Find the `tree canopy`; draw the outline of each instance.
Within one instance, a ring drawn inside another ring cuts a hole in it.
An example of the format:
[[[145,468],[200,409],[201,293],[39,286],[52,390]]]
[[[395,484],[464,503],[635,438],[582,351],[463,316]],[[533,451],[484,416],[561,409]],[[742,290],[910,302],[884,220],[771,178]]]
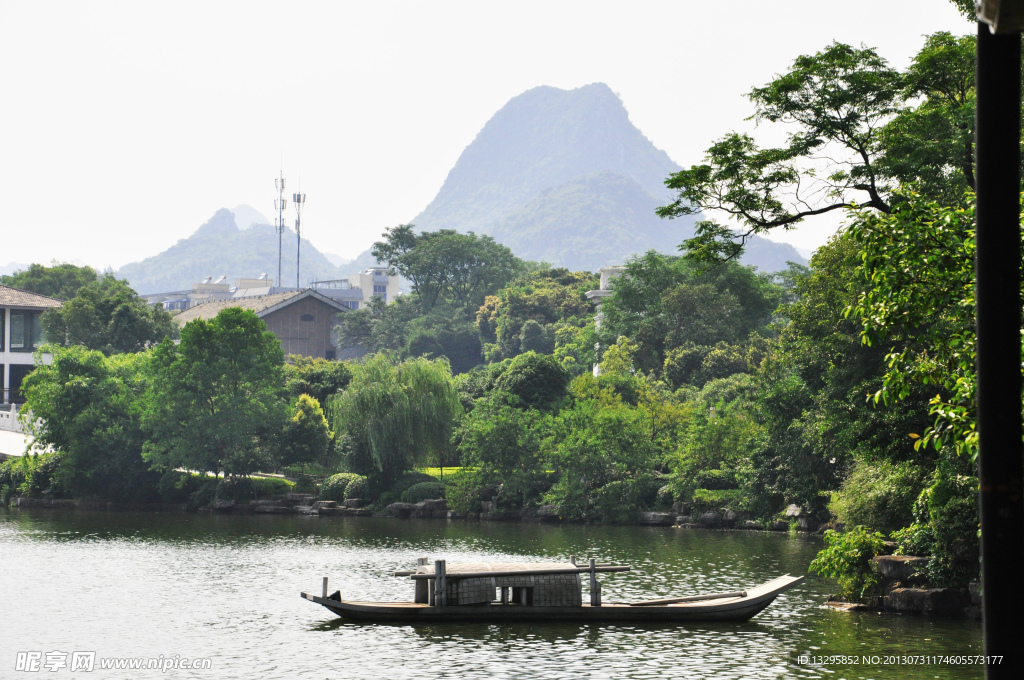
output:
[[[49,267],[39,264],[31,264],[27,269],[18,271],[12,274],[0,276],[0,284],[63,300],[68,300],[74,297],[84,285],[96,282],[99,278],[95,270],[87,266],[79,266],[68,263],[53,262]]]
[[[392,275],[400,275],[410,280],[418,300],[422,306],[430,308],[444,302],[474,310],[482,304],[485,297],[525,271],[525,264],[506,247],[497,243],[490,236],[480,236],[471,232],[464,234],[448,229],[414,234],[413,225],[406,224],[387,229],[383,240],[374,243],[371,253],[380,262],[387,264]]]
[[[80,345],[109,354],[140,351],[176,334],[177,328],[169,313],[160,306],[150,306],[124,281],[108,274],[97,280],[87,283],[77,290],[75,296],[60,307],[48,310],[43,316],[42,323],[47,339],[62,345]]]
[[[182,328],[180,345],[165,338],[152,352],[153,374],[149,386],[144,425],[152,434],[146,445],[144,455],[153,466],[162,469],[184,468],[217,473],[246,474],[271,463],[287,413],[287,403],[283,397],[283,354],[280,343],[253,312],[235,307],[223,310],[213,320],[195,319]]]
[[[914,183],[928,197],[960,201],[964,192],[973,186],[973,36],[957,38],[946,32],[931,35],[905,73],[892,68],[875,50],[834,43],[816,54],[798,57],[789,71],[747,94],[754,106],[753,120],[759,123],[783,123],[792,129],[784,146],[764,149],[748,134],[731,132],[707,149],[705,162],[671,175],[665,185],[678,192],[676,200],[657,212],[667,218],[710,211],[726,215],[740,228],[738,233],[711,220],[698,224],[696,237],[689,243],[690,252],[709,259],[735,258],[750,235],[776,228],[789,228],[809,217],[844,209],[892,212],[894,190],[902,184]]]

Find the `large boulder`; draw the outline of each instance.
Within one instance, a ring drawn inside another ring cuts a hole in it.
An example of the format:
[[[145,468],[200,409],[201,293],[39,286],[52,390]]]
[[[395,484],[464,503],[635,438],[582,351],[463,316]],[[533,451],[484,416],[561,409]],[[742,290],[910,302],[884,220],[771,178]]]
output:
[[[714,511],[709,511],[704,513],[700,516],[698,521],[701,525],[709,527],[714,527],[718,526],[722,523],[723,519],[722,513]]]
[[[970,596],[965,590],[950,588],[896,588],[883,598],[884,609],[904,613],[923,614],[941,616],[962,616],[966,607],[970,604]]]
[[[639,523],[643,525],[654,526],[671,526],[675,521],[675,517],[672,513],[649,512],[644,512],[640,514]]]
[[[551,505],[543,505],[538,508],[535,516],[538,521],[545,522],[556,522],[560,521],[560,517],[557,505],[549,504]]]
[[[428,518],[443,519],[447,518],[448,508],[446,499],[431,499],[416,503],[414,507],[413,516],[417,518]]]
[[[387,513],[391,516],[406,519],[410,518],[416,509],[415,504],[397,502],[389,505],[386,508]]]
[[[921,557],[901,555],[880,555],[873,558],[872,565],[875,572],[883,579],[904,582],[920,578],[929,561],[927,557]]]

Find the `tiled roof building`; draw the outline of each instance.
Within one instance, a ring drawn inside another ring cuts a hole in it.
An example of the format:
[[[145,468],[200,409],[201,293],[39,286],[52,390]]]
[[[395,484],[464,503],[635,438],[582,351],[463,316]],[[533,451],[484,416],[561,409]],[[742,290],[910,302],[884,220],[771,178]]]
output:
[[[181,326],[195,319],[213,319],[222,310],[233,307],[238,307],[251,310],[266,323],[268,330],[278,338],[286,355],[289,354],[334,359],[336,354],[331,335],[337,314],[347,312],[348,308],[338,302],[311,289],[253,297],[216,300],[194,306],[176,315],[175,320]]]

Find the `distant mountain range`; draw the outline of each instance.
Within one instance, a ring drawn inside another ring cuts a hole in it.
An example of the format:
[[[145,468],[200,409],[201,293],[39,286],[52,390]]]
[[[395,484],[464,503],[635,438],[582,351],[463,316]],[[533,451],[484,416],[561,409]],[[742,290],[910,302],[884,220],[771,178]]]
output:
[[[692,226],[699,216],[670,220],[659,219],[653,210],[672,201],[672,193],[663,185],[667,176],[681,169],[664,151],[658,149],[632,124],[620,99],[606,84],[596,83],[568,91],[550,87],[537,87],[513,98],[486,123],[472,143],[464,150],[435,198],[413,221],[418,230],[429,231],[446,228],[489,234],[525,259],[542,260],[573,269],[592,270],[605,265],[622,263],[628,256],[653,250],[676,255],[680,243],[694,234]],[[756,238],[750,241],[741,262],[769,271],[785,269],[787,260],[805,264],[805,259],[791,246]]]
[[[623,262],[630,256],[651,250],[676,255],[680,243],[691,236],[697,216],[665,221],[656,216],[655,209],[673,199],[663,180],[681,168],[664,151],[657,149],[631,122],[621,100],[606,84],[596,83],[570,90],[539,86],[513,98],[486,123],[471,144],[465,148],[434,200],[412,221],[419,232],[447,228],[491,235],[521,257],[585,271]],[[220,210],[191,236],[158,255],[122,267],[117,273],[143,294],[185,289],[208,276],[254,277],[264,273],[277,278],[278,237],[269,220],[249,205]],[[320,251],[303,239],[301,284],[318,279],[336,279],[377,264],[368,250],[351,261]],[[792,246],[755,237],[749,241],[742,262],[768,272],[786,269],[786,261],[807,262]],[[295,234],[289,230],[284,236],[283,285],[295,284]]]
[[[144,294],[188,289],[192,284],[211,276],[227,275],[230,282],[239,277],[254,278],[266,273],[272,281],[278,277],[278,236],[276,231],[259,212],[248,206],[238,206],[234,210],[220,209],[192,235],[159,254],[124,266],[117,271],[117,276],[128,280],[137,291]],[[301,284],[305,284],[312,280],[340,278],[340,270],[304,238],[301,253]],[[294,286],[296,281],[296,239],[294,230],[286,230],[283,236],[282,255],[282,277],[284,286]],[[238,228],[238,217],[247,228]]]

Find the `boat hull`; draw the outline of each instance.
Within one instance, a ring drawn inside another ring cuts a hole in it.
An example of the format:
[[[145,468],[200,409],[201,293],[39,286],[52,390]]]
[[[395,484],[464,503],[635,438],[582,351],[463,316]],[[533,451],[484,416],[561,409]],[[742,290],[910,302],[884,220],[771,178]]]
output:
[[[641,606],[611,603],[598,607],[588,605],[549,607],[493,604],[486,605],[434,606],[422,604],[398,602],[386,603],[342,601],[302,593],[303,598],[323,606],[342,618],[357,621],[396,624],[455,622],[501,623],[550,621],[592,623],[634,623],[737,622],[747,621],[769,606],[779,594],[803,581],[803,577],[793,577],[787,575],[748,590],[746,596],[658,606]]]

